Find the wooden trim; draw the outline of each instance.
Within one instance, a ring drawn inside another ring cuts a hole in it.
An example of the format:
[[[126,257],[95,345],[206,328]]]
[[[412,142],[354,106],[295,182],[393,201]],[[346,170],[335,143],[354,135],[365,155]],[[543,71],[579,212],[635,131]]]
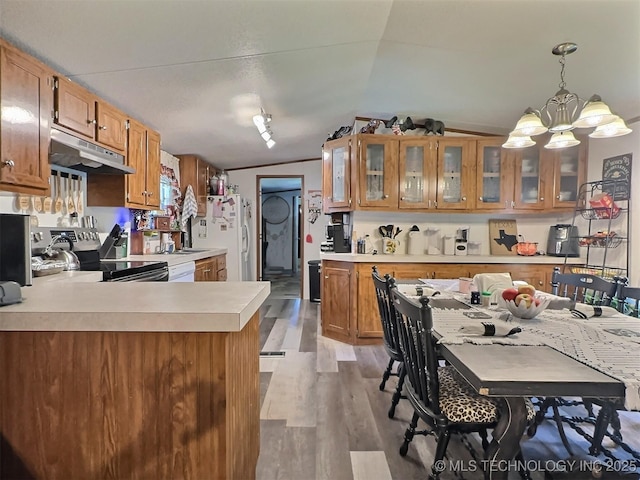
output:
[[[312,158],[296,160],[289,161],[278,163],[274,163],[254,165],[234,168],[224,168],[227,172],[244,170],[256,168],[260,168],[298,163],[322,160],[321,156],[316,158]],[[271,175],[277,177],[286,177],[286,175]]]

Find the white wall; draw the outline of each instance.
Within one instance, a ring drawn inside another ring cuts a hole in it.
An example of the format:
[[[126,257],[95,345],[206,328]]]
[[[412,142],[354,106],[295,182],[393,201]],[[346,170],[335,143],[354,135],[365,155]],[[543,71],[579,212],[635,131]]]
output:
[[[258,175],[286,176],[297,175],[303,176],[303,185],[302,200],[303,206],[302,223],[303,250],[301,270],[304,279],[303,292],[303,298],[309,298],[308,267],[308,260],[319,260],[320,244],[324,240],[325,227],[328,217],[321,214],[315,222],[311,224],[307,208],[307,197],[309,190],[322,190],[322,163],[319,159],[314,161],[308,161],[233,171],[228,171],[230,184],[238,184],[241,196],[252,200],[253,205],[257,205],[258,200],[257,183],[256,179]],[[259,231],[259,219],[254,208],[252,221],[254,233]],[[252,258],[257,260],[257,250],[258,241],[255,237],[251,244]],[[253,269],[253,275],[255,280],[257,269],[257,263]],[[306,237],[310,233],[312,241],[307,244]]]

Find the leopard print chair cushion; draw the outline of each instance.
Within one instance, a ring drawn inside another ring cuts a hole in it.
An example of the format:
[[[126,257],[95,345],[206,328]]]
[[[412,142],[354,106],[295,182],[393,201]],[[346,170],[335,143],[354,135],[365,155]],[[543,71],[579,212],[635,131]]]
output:
[[[478,394],[468,382],[451,366],[438,368],[440,388],[440,407],[442,414],[446,416],[449,421],[455,423],[495,423],[498,419],[498,406],[499,398],[488,397]],[[530,400],[526,398],[527,420],[531,421],[535,416],[535,410]]]

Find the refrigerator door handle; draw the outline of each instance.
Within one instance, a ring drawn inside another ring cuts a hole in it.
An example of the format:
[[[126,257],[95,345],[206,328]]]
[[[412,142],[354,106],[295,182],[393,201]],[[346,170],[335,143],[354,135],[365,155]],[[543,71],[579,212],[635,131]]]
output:
[[[249,246],[250,242],[249,237],[249,229],[247,224],[243,222],[242,229],[242,254],[246,261],[249,251]]]

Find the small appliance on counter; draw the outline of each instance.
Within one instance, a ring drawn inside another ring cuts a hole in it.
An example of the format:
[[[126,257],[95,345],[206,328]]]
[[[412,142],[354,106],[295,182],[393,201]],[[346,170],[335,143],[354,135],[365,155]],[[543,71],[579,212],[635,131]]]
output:
[[[468,255],[468,242],[469,226],[460,226],[457,230],[455,241],[455,255]]]
[[[351,251],[351,247],[349,239],[345,230],[346,225],[342,224],[334,224],[336,223],[326,225],[326,229],[325,236],[328,241],[324,242],[328,246],[333,245],[333,250],[326,250],[329,251],[333,251],[336,253],[348,253]]]
[[[0,281],[12,281],[17,283],[22,286],[27,286],[32,284],[31,256],[31,228],[29,215],[11,214],[0,214]]]
[[[558,224],[550,227],[547,245],[547,255],[553,256],[572,257],[579,257],[580,253],[579,240],[579,235],[577,226],[573,226],[568,224]]]
[[[408,238],[407,253],[410,255],[423,255],[425,252],[425,237],[423,233],[419,229],[416,225],[411,227],[408,233]]]

